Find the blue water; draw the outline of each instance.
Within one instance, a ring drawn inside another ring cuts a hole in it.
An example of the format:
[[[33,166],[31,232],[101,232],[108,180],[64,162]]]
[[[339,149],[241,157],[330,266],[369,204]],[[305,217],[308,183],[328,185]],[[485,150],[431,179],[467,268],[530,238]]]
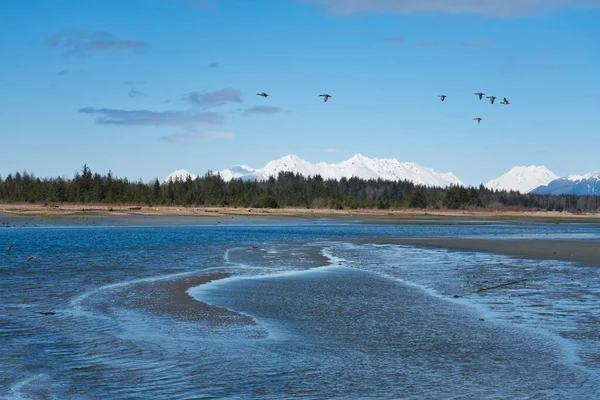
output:
[[[302,225],[279,224],[211,226],[121,227],[96,225],[17,227],[0,229],[0,248],[13,244],[12,252],[0,252],[0,398],[112,399],[267,398],[593,398],[600,389],[600,276],[595,268],[563,262],[522,260],[498,255],[392,245],[357,244],[352,239],[376,237],[486,237],[498,239],[600,240],[598,227],[582,225],[359,225],[307,219]],[[527,277],[527,284],[473,295],[478,287]],[[187,289],[186,281],[211,276],[214,281]]]

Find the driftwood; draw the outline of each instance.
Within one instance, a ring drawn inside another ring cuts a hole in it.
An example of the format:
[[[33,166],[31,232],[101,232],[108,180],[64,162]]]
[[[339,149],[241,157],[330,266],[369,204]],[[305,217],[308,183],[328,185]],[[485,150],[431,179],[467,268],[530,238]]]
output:
[[[473,293],[477,293],[489,290],[507,286],[515,284],[521,283],[527,280],[528,279],[520,279],[522,280],[513,281],[490,287],[478,289]]]

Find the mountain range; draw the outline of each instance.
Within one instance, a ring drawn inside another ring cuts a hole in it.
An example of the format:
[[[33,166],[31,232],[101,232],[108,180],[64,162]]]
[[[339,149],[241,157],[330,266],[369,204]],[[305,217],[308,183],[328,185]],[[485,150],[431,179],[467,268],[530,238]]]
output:
[[[336,179],[356,177],[364,179],[401,180],[408,180],[416,184],[431,186],[445,187],[451,185],[466,186],[453,173],[439,173],[431,168],[423,167],[413,162],[400,163],[397,159],[386,158],[380,159],[366,157],[358,153],[351,158],[336,164],[329,164],[322,162],[314,164],[293,155],[287,155],[280,159],[269,162],[265,167],[258,169],[245,165],[238,165],[218,171],[221,177],[226,181],[233,179],[252,180],[267,180],[270,176],[277,177],[280,172],[291,172],[298,173],[304,176],[312,176],[319,175],[324,179]],[[177,177],[185,179],[187,176],[183,170],[177,170],[164,181]]]
[[[557,179],[552,181],[546,185],[540,186],[533,190],[532,193],[539,194],[562,194],[585,195],[600,195],[600,171],[586,174],[569,175],[566,177]]]
[[[392,158],[370,158],[358,153],[349,159],[336,164],[330,164],[322,162],[314,164],[290,154],[280,159],[271,161],[262,168],[257,169],[247,165],[237,165],[217,171],[226,182],[233,179],[252,180],[266,180],[270,177],[276,177],[281,172],[292,172],[307,176],[319,175],[324,179],[336,179],[356,177],[363,179],[402,180],[407,180],[420,185],[443,187],[451,185],[466,186],[463,182],[451,172],[440,173],[431,168],[423,167],[413,162],[401,162]],[[552,172],[545,165],[539,166],[531,165],[514,167],[505,174],[486,183],[485,187],[494,190],[511,190],[523,193],[551,194],[600,195],[600,172],[567,176],[562,178]],[[198,176],[185,170],[176,170],[166,178],[165,182],[185,179],[189,176],[194,179]]]

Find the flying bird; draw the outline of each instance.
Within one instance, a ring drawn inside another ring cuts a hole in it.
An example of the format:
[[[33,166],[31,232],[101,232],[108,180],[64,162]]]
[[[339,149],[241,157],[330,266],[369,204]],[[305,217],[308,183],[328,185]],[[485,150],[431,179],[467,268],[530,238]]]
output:
[[[485,93],[484,93],[478,92],[480,93],[473,93],[478,96],[480,100],[481,100]]]
[[[258,96],[261,96],[267,98],[269,95],[267,93],[263,92],[255,94]]]
[[[7,252],[8,250],[8,252],[12,251],[13,245],[9,245],[6,249]]]
[[[28,257],[27,261],[28,261],[32,260],[36,258],[36,257],[32,255]]]
[[[327,102],[328,98],[332,97],[331,95],[327,94],[322,94],[318,96],[324,97],[324,102]]]
[[[506,97],[504,97],[502,102],[500,103],[506,105],[510,104],[508,100],[507,101]]]
[[[443,102],[447,96],[445,95],[440,95],[436,97],[442,98],[441,99],[442,103]]]
[[[473,118],[474,121],[475,119],[478,123],[479,124],[481,123],[479,122],[483,119],[481,118],[477,117],[479,118]]]
[[[494,102],[497,97],[495,96],[487,96],[488,99],[490,99],[491,104],[494,104]]]

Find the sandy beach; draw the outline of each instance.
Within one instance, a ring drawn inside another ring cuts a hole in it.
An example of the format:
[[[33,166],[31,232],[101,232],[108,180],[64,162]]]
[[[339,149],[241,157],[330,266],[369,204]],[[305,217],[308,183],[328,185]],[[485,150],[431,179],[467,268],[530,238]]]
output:
[[[584,265],[600,267],[600,242],[596,240],[548,240],[538,239],[524,240],[518,239],[504,240],[482,239],[442,238],[376,238],[374,239],[356,241],[364,243],[410,245],[445,248],[450,250],[481,252],[493,253],[518,257],[528,259],[569,261],[580,263]]]
[[[110,217],[116,219],[124,217],[151,217],[155,216],[170,217],[196,217],[194,223],[204,223],[205,217],[254,217],[258,216],[267,217],[293,217],[297,218],[324,217],[372,217],[378,219],[380,223],[393,223],[397,220],[409,221],[416,218],[442,219],[446,218],[467,219],[494,219],[510,221],[519,219],[536,220],[543,222],[557,221],[564,222],[587,222],[600,223],[600,214],[576,214],[565,212],[561,212],[505,210],[500,211],[488,210],[451,210],[395,209],[382,210],[376,209],[346,209],[342,210],[293,208],[265,209],[225,207],[200,207],[88,204],[58,204],[2,203],[0,207],[0,224],[7,224],[19,217],[41,217],[47,222],[60,217],[71,217],[73,222],[79,221],[88,223],[98,217]],[[182,218],[180,223],[184,223],[190,218]],[[210,223],[215,223],[209,218]]]

